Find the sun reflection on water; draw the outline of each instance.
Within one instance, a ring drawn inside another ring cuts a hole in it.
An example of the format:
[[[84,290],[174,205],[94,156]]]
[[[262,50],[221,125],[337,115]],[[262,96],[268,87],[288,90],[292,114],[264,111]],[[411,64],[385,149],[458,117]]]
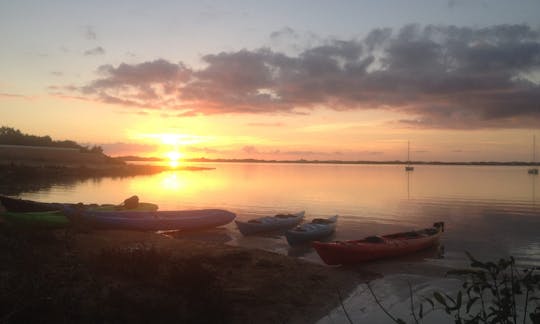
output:
[[[223,199],[232,199],[223,193],[226,187],[230,187],[230,182],[226,179],[214,176],[215,170],[205,171],[188,171],[180,169],[167,171],[148,177],[139,177],[131,179],[129,192],[136,194],[140,197],[144,197],[145,201],[151,201],[159,205],[159,210],[179,209],[196,206],[215,206],[215,203]]]
[[[169,173],[162,179],[161,184],[161,188],[162,188],[166,191],[178,191],[182,190],[185,185],[185,182],[178,178],[178,177],[177,173]]]
[[[180,159],[181,159],[183,155],[180,152],[176,151],[169,151],[171,152],[167,152],[166,155],[169,160],[169,166],[174,169],[175,168],[177,168],[180,164]]]

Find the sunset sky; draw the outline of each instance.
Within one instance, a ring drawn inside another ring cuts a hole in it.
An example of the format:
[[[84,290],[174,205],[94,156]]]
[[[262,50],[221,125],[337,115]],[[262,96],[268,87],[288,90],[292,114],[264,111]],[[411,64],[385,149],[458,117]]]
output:
[[[82,144],[101,145],[109,155],[161,156],[175,154],[182,157],[331,160],[406,160],[408,140],[411,144],[411,159],[426,161],[530,161],[534,133],[540,143],[540,0],[504,0],[278,1],[146,1],[0,0],[0,126],[9,126],[31,134],[74,140]]]

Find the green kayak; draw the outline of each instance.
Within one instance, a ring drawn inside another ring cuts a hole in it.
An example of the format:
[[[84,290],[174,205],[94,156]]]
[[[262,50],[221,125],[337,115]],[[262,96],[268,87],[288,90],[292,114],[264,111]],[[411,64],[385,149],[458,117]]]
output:
[[[157,211],[158,209],[158,205],[152,203],[148,203],[143,202],[139,203],[138,203],[137,207],[131,209],[123,207],[125,206],[119,205],[107,204],[99,205],[95,205],[97,206],[92,205],[88,206],[87,210],[109,211],[123,210],[140,211]]]
[[[55,211],[31,212],[8,212],[0,213],[0,217],[10,223],[22,226],[45,228],[62,228],[68,226],[70,223],[67,217],[61,211],[57,210]],[[132,209],[127,209],[122,206],[114,205],[99,205],[87,207],[88,210],[103,211],[119,211],[123,210],[136,211],[155,211],[159,208],[156,204],[148,203],[139,203],[137,207]]]
[[[69,220],[65,217],[61,211],[47,211],[43,212],[5,212],[0,215],[3,219],[12,224],[17,225],[29,227],[50,228],[61,228],[65,227],[69,225]]]

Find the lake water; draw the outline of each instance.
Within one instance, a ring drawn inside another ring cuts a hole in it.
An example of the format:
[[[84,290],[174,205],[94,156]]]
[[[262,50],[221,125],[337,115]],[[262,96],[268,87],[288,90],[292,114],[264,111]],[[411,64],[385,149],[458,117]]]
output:
[[[306,220],[339,214],[338,228],[331,240],[358,239],[366,236],[427,227],[438,221],[445,221],[446,229],[439,247],[402,258],[374,262],[359,266],[363,270],[380,273],[385,276],[371,283],[380,298],[394,315],[407,319],[409,311],[409,283],[416,294],[427,294],[437,288],[450,292],[460,287],[457,280],[443,277],[447,268],[468,266],[465,250],[482,260],[494,260],[513,255],[521,265],[540,267],[540,176],[528,175],[526,167],[491,166],[442,166],[424,165],[416,166],[414,172],[404,172],[404,166],[394,165],[271,164],[253,163],[198,164],[216,169],[203,171],[185,171],[173,170],[155,175],[82,181],[68,185],[57,185],[35,192],[22,193],[21,198],[52,202],[119,203],[131,195],[138,195],[141,201],[158,203],[161,210],[204,208],[223,208],[236,213],[238,219],[245,220],[255,217],[306,210]],[[278,233],[261,236],[243,237],[232,223],[221,228],[202,232],[174,234],[202,240],[212,240],[234,245],[267,250],[323,264],[320,258],[309,246],[290,248],[284,237]],[[388,323],[388,318],[373,301],[365,286],[361,284],[343,303],[355,323]],[[322,319],[320,324],[349,322],[340,306]],[[440,323],[451,318],[434,315],[426,323]]]
[[[216,168],[204,171],[187,171],[173,170],[155,175],[124,178],[106,178],[84,181],[68,185],[56,185],[41,191],[21,194],[22,198],[53,202],[119,203],[131,195],[138,195],[140,200],[159,204],[161,210],[204,208],[223,208],[236,213],[241,220],[284,212],[306,211],[306,219],[339,215],[338,228],[332,240],[355,239],[374,234],[381,234],[430,226],[434,221],[446,222],[446,231],[443,236],[444,258],[433,261],[448,265],[465,260],[464,250],[482,258],[496,258],[513,254],[521,263],[540,266],[540,177],[527,174],[527,167],[489,166],[446,166],[420,165],[412,172],[405,172],[402,165],[346,165],[324,164],[207,163],[198,165]],[[310,248],[290,249],[282,235],[243,237],[232,223],[212,234],[229,244],[261,248],[306,259],[315,262],[322,262]]]

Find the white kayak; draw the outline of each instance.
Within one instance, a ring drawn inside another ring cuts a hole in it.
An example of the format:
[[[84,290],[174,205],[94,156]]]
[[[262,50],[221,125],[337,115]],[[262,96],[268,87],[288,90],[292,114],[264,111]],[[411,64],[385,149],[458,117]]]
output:
[[[335,230],[337,224],[338,214],[328,218],[317,218],[312,220],[312,222],[299,225],[293,229],[287,231],[285,234],[287,240],[290,245],[298,244],[306,242],[315,240],[319,240],[331,235]]]
[[[262,217],[254,219],[247,221],[242,221],[236,220],[235,222],[239,230],[243,235],[247,235],[264,232],[272,231],[289,228],[295,226],[301,222],[306,211],[302,211],[294,214],[279,214],[274,216],[270,216]]]

